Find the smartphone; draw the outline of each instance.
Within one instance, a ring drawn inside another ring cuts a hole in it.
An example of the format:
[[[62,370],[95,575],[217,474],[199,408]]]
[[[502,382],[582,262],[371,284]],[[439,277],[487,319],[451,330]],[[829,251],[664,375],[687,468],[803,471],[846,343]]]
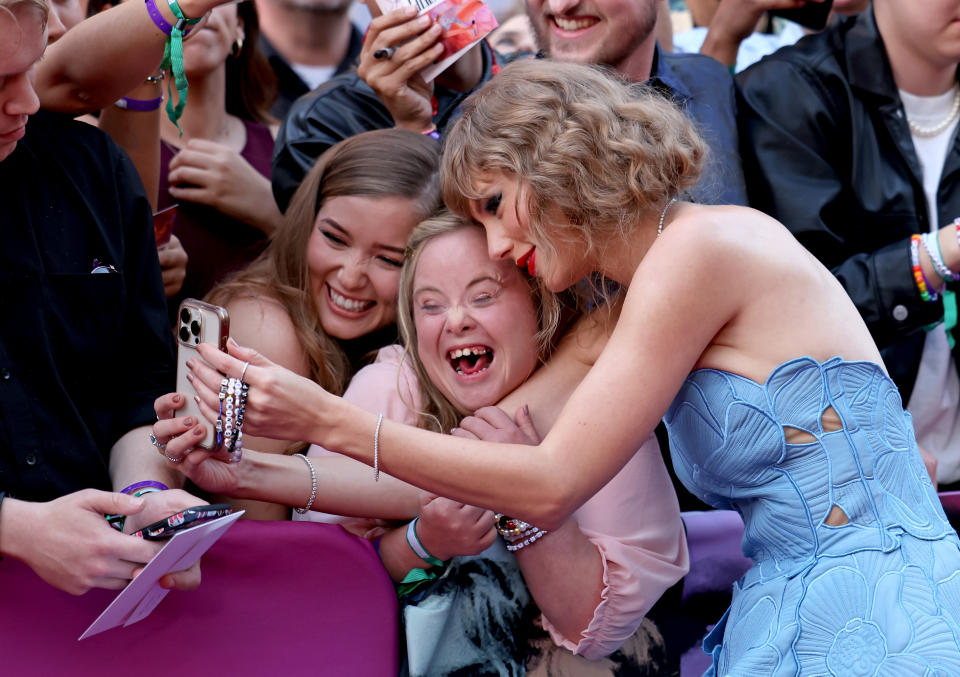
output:
[[[153,220],[156,243],[157,247],[161,247],[170,241],[171,236],[178,205],[175,204],[153,214]]]
[[[826,26],[829,14],[832,8],[833,0],[824,0],[821,2],[812,2],[808,1],[804,6],[794,9],[770,10],[769,14],[783,18],[796,23],[809,29],[817,31],[822,30]]]
[[[191,298],[187,298],[180,305],[177,318],[177,367],[176,392],[186,395],[186,402],[183,407],[175,411],[173,415],[181,417],[192,416],[201,421],[205,421],[193,396],[195,391],[186,377],[189,372],[186,362],[193,357],[200,359],[197,347],[200,343],[207,343],[225,352],[229,331],[229,315],[226,309]],[[208,422],[205,436],[196,446],[211,450],[215,447],[215,434],[213,425]]]
[[[145,527],[132,535],[149,540],[160,540],[172,537],[177,532],[232,513],[232,507],[228,504],[215,504],[191,507]]]

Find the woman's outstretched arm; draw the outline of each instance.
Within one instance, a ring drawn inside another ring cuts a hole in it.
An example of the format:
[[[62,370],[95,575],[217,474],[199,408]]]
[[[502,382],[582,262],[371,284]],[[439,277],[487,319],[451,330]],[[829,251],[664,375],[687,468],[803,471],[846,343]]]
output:
[[[743,275],[742,238],[718,235],[697,223],[673,237],[660,239],[636,270],[617,325],[599,359],[565,405],[557,421],[541,444],[529,448],[452,438],[384,420],[375,445],[377,418],[327,393],[313,383],[276,367],[251,352],[231,343],[230,355],[200,346],[202,356],[214,369],[197,360],[190,361],[205,416],[214,421],[220,375],[239,376],[245,359],[252,362],[246,376],[250,386],[245,423],[253,434],[271,436],[294,434],[372,465],[376,459],[383,470],[433,492],[473,505],[496,509],[548,528],[556,527],[618,472],[655,428],[684,380],[717,333],[736,315],[744,299],[756,296],[755,280]],[[673,262],[684,260],[684,275],[678,275]],[[682,312],[677,310],[677,298],[684,299]],[[741,221],[747,210],[736,210]],[[761,358],[760,367],[772,368]]]

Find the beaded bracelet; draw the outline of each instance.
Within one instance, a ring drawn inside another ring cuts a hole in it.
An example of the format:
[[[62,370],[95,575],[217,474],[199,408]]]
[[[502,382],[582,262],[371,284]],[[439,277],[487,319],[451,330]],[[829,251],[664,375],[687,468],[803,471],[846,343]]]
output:
[[[512,543],[506,545],[506,549],[510,552],[516,552],[530,545],[549,533],[548,531],[537,529],[536,533],[525,539],[525,540]]]
[[[235,436],[233,445],[229,451],[235,454],[240,452],[243,446],[242,437],[243,437],[242,428],[245,415],[245,406],[249,389],[249,385],[237,379],[238,390],[236,410],[235,431]]]
[[[500,513],[495,513],[494,518],[497,531],[503,537],[507,539],[518,536],[532,527],[532,525],[517,519],[508,517]]]
[[[229,379],[227,384],[225,397],[223,401],[223,432],[224,444],[228,451],[232,451],[235,431],[235,396],[233,384],[233,379]]]
[[[919,249],[922,238],[918,233],[911,236],[911,263],[914,278],[922,300],[927,302],[935,301],[937,297],[929,292],[927,286],[919,259]]]
[[[946,265],[943,260],[937,233],[931,232],[922,234],[921,239],[923,246],[931,260],[934,269],[944,282],[948,280],[955,281],[960,279],[960,275],[953,273]]]

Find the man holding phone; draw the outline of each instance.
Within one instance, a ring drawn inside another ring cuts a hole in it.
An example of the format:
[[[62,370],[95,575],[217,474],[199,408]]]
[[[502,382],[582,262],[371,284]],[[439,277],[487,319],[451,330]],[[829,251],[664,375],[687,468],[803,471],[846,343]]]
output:
[[[123,14],[82,23],[45,54],[48,21],[58,22],[45,0],[0,0],[0,181],[4,187],[0,203],[0,310],[4,318],[0,328],[0,556],[20,559],[53,586],[78,595],[92,587],[122,588],[162,546],[111,529],[105,514],[126,516],[127,534],[170,514],[205,502],[181,490],[182,481],[150,444],[149,433],[154,399],[173,386],[173,350],[148,201],[131,161],[107,136],[95,128],[39,109],[41,103],[69,100],[76,92],[69,74],[49,71],[58,63],[90,63],[76,53],[96,43],[107,53],[114,34],[120,51],[138,52],[123,45],[126,39],[153,46],[143,66],[143,78],[159,57],[164,43],[142,4],[129,3],[108,11]],[[199,584],[199,567],[162,578],[165,587],[191,588]],[[145,483],[157,490],[140,497],[110,491]],[[42,55],[47,70],[42,77],[33,71]],[[113,19],[122,20],[123,31],[116,30]],[[87,96],[89,107],[101,105]]]

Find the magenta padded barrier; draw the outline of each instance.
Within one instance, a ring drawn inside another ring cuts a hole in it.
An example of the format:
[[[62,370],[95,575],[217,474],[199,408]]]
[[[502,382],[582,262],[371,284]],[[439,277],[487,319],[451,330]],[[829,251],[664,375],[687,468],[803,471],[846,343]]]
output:
[[[115,628],[79,642],[78,638],[116,595],[115,591],[93,590],[79,597],[51,588],[22,563],[8,558],[0,562],[0,675],[90,675],[127,674],[139,677],[209,675],[288,677],[361,675],[365,677],[396,676],[398,668],[398,611],[393,585],[369,542],[344,532],[339,526],[306,522],[260,522],[240,520],[202,558],[202,584],[194,591],[172,591],[147,618],[128,627]]]

